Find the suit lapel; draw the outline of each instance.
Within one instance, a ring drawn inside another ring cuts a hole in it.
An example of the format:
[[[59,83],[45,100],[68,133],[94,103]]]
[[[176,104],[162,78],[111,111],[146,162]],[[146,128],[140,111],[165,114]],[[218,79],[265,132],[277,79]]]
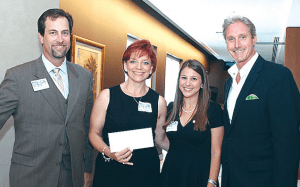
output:
[[[227,107],[227,102],[228,94],[232,84],[232,78],[231,77],[226,81],[225,86],[225,104]]]
[[[70,62],[67,62],[68,73],[69,87],[68,105],[67,109],[67,113],[65,123],[67,123],[68,119],[69,119],[72,112],[78,99],[79,94],[81,85],[81,83],[78,78],[79,76],[79,75]]]
[[[43,64],[41,56],[40,58],[35,61],[36,62],[35,67],[36,67],[36,71],[34,72],[34,76],[38,78],[36,79],[41,79],[46,78],[49,85],[49,89],[40,90],[39,92],[42,94],[49,104],[61,119],[64,120],[64,116],[60,107],[54,90],[55,89],[55,85],[52,80],[52,79],[49,74],[46,70],[45,66]]]
[[[231,77],[226,81],[225,86],[225,96],[224,105],[225,117],[227,124],[230,124],[229,119],[227,108],[227,102],[228,96],[232,83],[232,79]],[[229,125],[225,125],[225,128],[230,128],[227,126],[231,126]]]
[[[259,76],[259,74],[257,74],[261,71],[264,60],[263,59],[261,56],[258,56],[258,59],[257,59],[249,73],[237,99],[233,115],[231,124],[234,124],[240,109],[247,96],[250,94],[250,91],[252,87],[256,81]],[[233,125],[229,126],[232,127],[232,126]]]

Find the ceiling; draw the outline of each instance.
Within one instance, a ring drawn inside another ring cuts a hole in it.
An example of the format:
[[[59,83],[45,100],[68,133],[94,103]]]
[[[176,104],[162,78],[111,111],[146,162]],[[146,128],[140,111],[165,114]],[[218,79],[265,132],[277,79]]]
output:
[[[226,47],[222,32],[222,25],[225,18],[235,15],[239,15],[247,17],[253,22],[256,27],[257,37],[257,43],[255,47],[256,51],[264,58],[270,61],[275,61],[276,63],[283,64],[284,60],[284,48],[286,27],[300,27],[300,0],[231,0],[142,0],[148,5],[165,18],[197,42],[218,59],[223,60],[226,62],[233,62],[233,60],[228,53]],[[273,47],[277,48],[277,52],[273,53]],[[273,60],[272,60],[272,55],[274,55]]]

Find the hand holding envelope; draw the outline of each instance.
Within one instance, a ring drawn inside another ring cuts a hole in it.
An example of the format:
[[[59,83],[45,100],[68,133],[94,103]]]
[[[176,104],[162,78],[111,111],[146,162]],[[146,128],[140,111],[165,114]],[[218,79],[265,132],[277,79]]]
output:
[[[111,156],[113,159],[114,160],[121,163],[128,165],[133,165],[133,163],[131,162],[129,162],[132,156],[132,150],[128,148],[125,148],[124,150],[117,152],[111,153]]]
[[[146,128],[142,129],[125,131],[110,133],[108,135],[109,139],[110,149],[113,154],[114,152],[116,156],[122,154],[122,153],[127,155],[126,150],[128,151],[129,148],[133,150],[135,149],[139,149],[151,147],[154,147],[154,145],[152,133],[152,129],[150,128]],[[116,160],[120,162],[122,161]],[[131,154],[130,157],[131,159]]]

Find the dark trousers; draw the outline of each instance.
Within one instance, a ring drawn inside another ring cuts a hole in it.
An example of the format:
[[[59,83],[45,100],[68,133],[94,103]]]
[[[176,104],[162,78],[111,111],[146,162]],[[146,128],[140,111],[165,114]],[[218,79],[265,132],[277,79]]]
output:
[[[230,179],[229,172],[228,174],[226,187],[231,187]]]
[[[73,187],[72,176],[72,172],[71,168],[67,168],[66,165],[69,164],[71,165],[71,163],[64,163],[67,161],[65,160],[61,162],[59,178],[58,185],[57,187]]]

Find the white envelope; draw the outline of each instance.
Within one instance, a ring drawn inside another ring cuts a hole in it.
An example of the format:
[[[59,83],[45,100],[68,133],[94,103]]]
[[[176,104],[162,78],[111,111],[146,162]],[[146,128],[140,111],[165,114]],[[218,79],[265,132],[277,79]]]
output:
[[[153,147],[154,146],[152,133],[152,129],[150,128],[145,128],[143,129],[133,130],[117,132],[112,133],[108,133],[110,148],[111,152],[116,152],[121,151],[128,147],[131,149],[140,149],[144,148]]]

